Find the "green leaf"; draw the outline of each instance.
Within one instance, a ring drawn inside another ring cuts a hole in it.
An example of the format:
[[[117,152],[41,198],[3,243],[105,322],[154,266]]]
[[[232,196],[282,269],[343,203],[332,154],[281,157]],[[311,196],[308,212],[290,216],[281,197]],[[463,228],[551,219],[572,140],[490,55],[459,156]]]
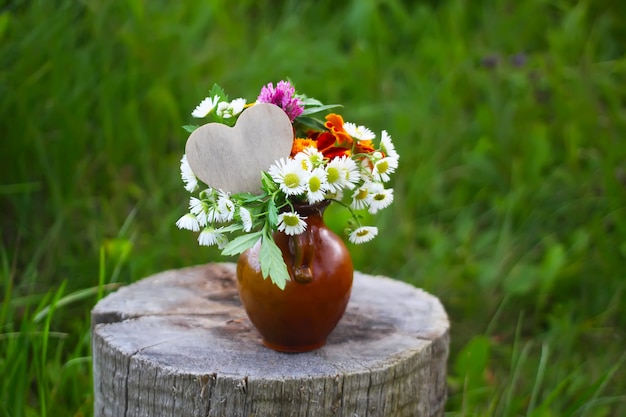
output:
[[[278,209],[275,202],[273,198],[268,201],[267,216],[269,224],[269,225],[272,229],[277,225],[278,221]]]
[[[295,119],[297,123],[305,127],[307,127],[316,130],[323,130],[325,127],[323,122],[319,120],[312,117],[304,116],[300,116]]]
[[[273,194],[274,191],[278,190],[278,186],[272,178],[267,172],[263,171],[261,174],[262,189],[268,194]]]
[[[182,126],[183,129],[190,133],[192,133],[200,126],[196,125],[188,124],[190,125],[186,125]]]
[[[259,259],[262,273],[264,278],[270,277],[273,283],[283,290],[290,279],[285,262],[284,262],[280,248],[278,247],[269,233],[264,233],[259,256]]]
[[[222,255],[227,256],[236,255],[241,253],[253,246],[261,239],[263,232],[259,231],[239,236],[228,243],[222,251]]]
[[[317,106],[323,106],[323,103],[315,98],[309,97],[303,94],[297,94],[296,96],[300,101],[301,104],[306,107]]]
[[[225,233],[232,233],[238,231],[243,230],[243,225],[239,223],[234,223],[223,226],[219,227],[220,232]]]
[[[313,107],[305,108],[301,116],[304,116],[321,112],[327,110],[340,107],[344,107],[342,105],[338,104],[333,104],[329,105],[325,105]]]
[[[223,89],[219,85],[215,83],[212,88],[210,92],[210,97],[214,97],[215,95],[219,96],[221,102],[222,101],[228,101],[228,96]]]
[[[487,337],[479,335],[472,338],[460,352],[457,357],[454,367],[455,372],[464,379],[468,389],[477,389],[484,386],[486,383],[484,375],[487,368],[490,354],[490,342]]]

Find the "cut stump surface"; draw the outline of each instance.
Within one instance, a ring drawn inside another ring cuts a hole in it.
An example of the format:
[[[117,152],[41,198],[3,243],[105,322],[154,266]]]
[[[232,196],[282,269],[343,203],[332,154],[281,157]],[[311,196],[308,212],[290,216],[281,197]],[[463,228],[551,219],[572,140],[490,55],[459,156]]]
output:
[[[359,416],[442,416],[446,397],[446,365],[449,343],[449,322],[445,311],[437,298],[407,284],[387,278],[355,273],[351,300],[344,316],[323,348],[311,352],[296,354],[279,353],[262,346],[260,336],[247,317],[238,297],[234,264],[216,263],[159,273],[123,288],[101,300],[92,311],[92,336],[96,417],[187,416],[243,417],[286,416]]]

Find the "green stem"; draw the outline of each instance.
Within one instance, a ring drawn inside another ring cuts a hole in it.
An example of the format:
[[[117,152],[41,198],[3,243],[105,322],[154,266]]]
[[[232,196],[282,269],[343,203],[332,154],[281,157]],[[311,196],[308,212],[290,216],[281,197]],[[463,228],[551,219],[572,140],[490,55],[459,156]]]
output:
[[[359,219],[359,217],[349,205],[339,200],[335,199],[329,199],[332,201],[337,203],[347,209],[350,213],[352,217],[355,221],[359,227],[363,226],[362,225]]]

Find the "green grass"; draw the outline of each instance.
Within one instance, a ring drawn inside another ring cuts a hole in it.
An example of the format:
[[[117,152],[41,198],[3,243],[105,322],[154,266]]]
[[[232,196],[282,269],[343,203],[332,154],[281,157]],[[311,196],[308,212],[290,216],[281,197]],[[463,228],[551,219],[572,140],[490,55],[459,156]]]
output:
[[[232,95],[254,99],[261,85],[290,77],[300,90],[327,103],[343,102],[345,118],[391,134],[402,157],[394,182],[396,203],[376,219],[385,238],[351,249],[358,270],[389,275],[426,289],[443,300],[452,321],[448,411],[449,416],[626,416],[626,220],[626,5],[609,1],[444,1],[356,0],[347,2],[245,1],[234,2],[62,1],[5,1],[0,8],[0,234],[0,416],[87,416],[92,414],[89,312],[94,303],[111,289],[165,269],[221,260],[217,252],[197,247],[193,236],[172,226],[185,209],[186,195],[178,176],[178,163],[187,135],[180,127],[190,121],[189,113],[216,81]],[[339,224],[339,213],[330,212],[329,224]]]

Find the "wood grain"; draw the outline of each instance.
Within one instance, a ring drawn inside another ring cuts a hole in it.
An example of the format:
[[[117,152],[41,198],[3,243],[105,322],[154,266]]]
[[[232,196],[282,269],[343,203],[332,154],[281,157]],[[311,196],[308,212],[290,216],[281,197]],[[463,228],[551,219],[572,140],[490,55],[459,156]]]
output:
[[[190,166],[195,175],[206,184],[214,188],[233,193],[248,192],[259,195],[261,183],[261,172],[267,170],[278,158],[290,156],[294,137],[293,128],[288,116],[282,109],[272,104],[261,103],[244,110],[233,128],[219,123],[208,123],[195,130],[187,140],[185,151]]]
[[[247,318],[238,298],[233,264],[220,263],[162,272],[121,289],[100,301],[92,311],[95,400],[95,416],[178,416],[360,416],[442,416],[446,395],[446,366],[449,342],[449,324],[446,313],[437,298],[407,284],[387,278],[355,273],[353,293],[346,313],[324,347],[316,351],[299,354],[278,353],[262,346],[260,337]]]

